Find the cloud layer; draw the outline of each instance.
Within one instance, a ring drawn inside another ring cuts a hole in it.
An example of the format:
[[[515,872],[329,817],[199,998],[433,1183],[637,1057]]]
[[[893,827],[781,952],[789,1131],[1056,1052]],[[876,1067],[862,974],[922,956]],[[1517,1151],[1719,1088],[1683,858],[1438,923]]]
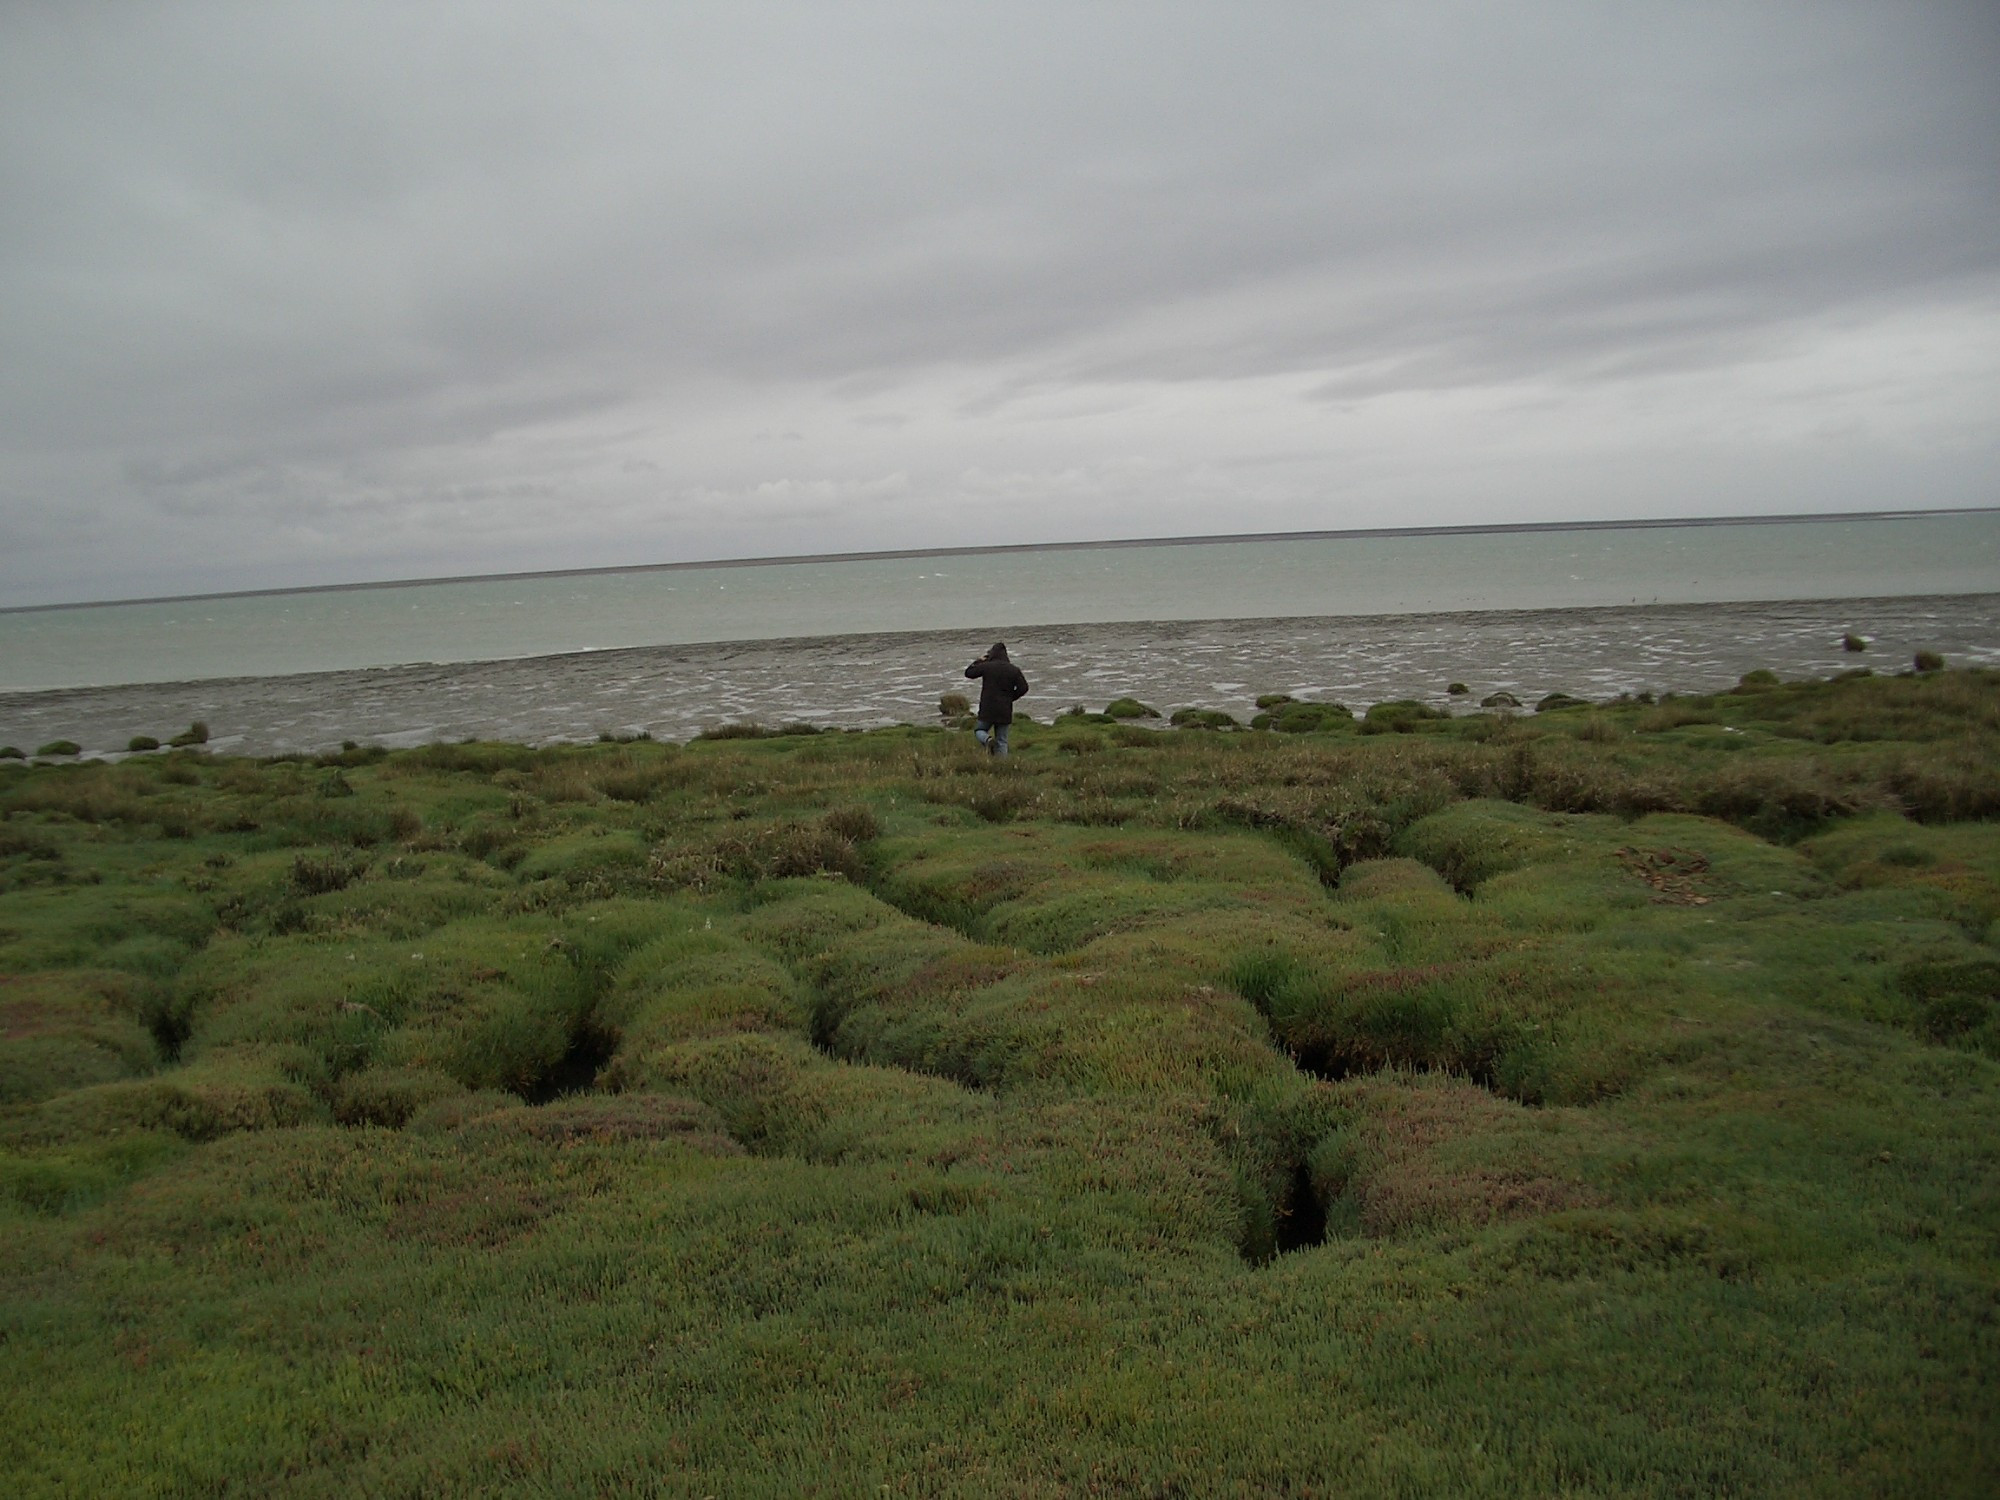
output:
[[[0,604],[399,576],[829,550],[1321,527],[2000,502],[2000,14],[1988,4],[1372,5],[378,5],[336,4],[9,8],[0,36]]]

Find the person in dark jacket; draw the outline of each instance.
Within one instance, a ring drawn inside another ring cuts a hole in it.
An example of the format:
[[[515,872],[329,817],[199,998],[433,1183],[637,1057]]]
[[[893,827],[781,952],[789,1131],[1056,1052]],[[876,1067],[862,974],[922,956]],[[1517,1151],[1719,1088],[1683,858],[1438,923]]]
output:
[[[966,668],[964,676],[981,682],[975,737],[994,757],[1008,756],[1008,738],[1013,716],[1013,703],[1029,691],[1028,682],[1018,667],[1011,663],[1004,643],[997,641],[989,651]]]

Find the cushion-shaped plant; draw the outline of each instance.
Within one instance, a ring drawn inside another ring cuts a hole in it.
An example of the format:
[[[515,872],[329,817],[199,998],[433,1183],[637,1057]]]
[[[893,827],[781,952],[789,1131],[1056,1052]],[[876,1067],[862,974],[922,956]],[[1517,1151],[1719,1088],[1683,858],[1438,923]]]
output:
[[[1105,714],[1114,719],[1123,720],[1161,717],[1159,711],[1131,697],[1122,697],[1107,704]]]
[[[1169,721],[1173,726],[1182,728],[1229,729],[1240,727],[1237,720],[1227,712],[1191,707],[1184,707],[1174,711]]]

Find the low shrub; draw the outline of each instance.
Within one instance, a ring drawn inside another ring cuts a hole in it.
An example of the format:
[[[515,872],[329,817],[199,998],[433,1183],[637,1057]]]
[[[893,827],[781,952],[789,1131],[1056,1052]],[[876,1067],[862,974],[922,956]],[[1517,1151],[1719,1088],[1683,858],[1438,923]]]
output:
[[[1615,719],[1602,713],[1593,712],[1581,718],[1571,731],[1576,739],[1593,743],[1611,743],[1624,737],[1624,732]]]
[[[1545,696],[1537,702],[1535,712],[1540,713],[1555,712],[1590,707],[1588,701],[1557,690]]]
[[[289,880],[294,890],[305,896],[328,894],[345,888],[364,872],[366,865],[357,861],[344,860],[336,856],[320,857],[299,855],[294,860]]]
[[[1776,673],[1768,669],[1757,669],[1743,675],[1736,686],[1735,691],[1742,694],[1767,692],[1782,685]]]
[[[138,735],[133,737],[128,741],[127,750],[136,753],[155,750],[160,748],[161,742],[156,738],[146,735]]]
[[[1919,650],[1913,658],[1914,669],[1920,673],[1931,673],[1941,671],[1945,666],[1944,658],[1938,653],[1928,650]]]
[[[1259,694],[1255,700],[1256,707],[1261,710],[1271,710],[1279,708],[1295,701],[1294,697],[1290,694],[1285,693]]]
[[[1128,720],[1144,718],[1156,719],[1161,717],[1159,711],[1131,697],[1121,697],[1109,703],[1104,711],[1107,716],[1115,720]]]
[[[1174,711],[1169,720],[1170,724],[1177,728],[1232,729],[1240,727],[1237,720],[1227,712],[1190,707],[1184,707]]]
[[[372,1067],[348,1075],[339,1082],[332,1104],[335,1121],[346,1126],[372,1126],[396,1129],[406,1125],[419,1110],[442,1099],[464,1095],[467,1091],[458,1081],[442,1073],[428,1069]]]
[[[0,746],[0,759],[14,759],[18,760],[26,758],[23,751],[15,745]]]
[[[210,738],[210,731],[206,722],[197,720],[193,722],[187,730],[171,738],[168,743],[175,748],[184,748],[207,743]]]
[[[1466,696],[1470,692],[1468,685],[1462,682],[1450,682],[1446,690],[1449,696]]]
[[[879,820],[870,808],[858,804],[830,810],[821,820],[822,825],[835,834],[856,844],[868,842],[880,836],[881,829]]]
[[[1396,732],[1409,733],[1419,724],[1450,719],[1450,714],[1416,700],[1405,699],[1385,701],[1372,705],[1366,712],[1362,726],[1364,733]]]
[[[717,741],[771,738],[775,732],[754,722],[735,722],[706,728],[695,734],[694,739],[701,741]]]
[[[1267,727],[1282,733],[1320,732],[1353,728],[1353,712],[1341,703],[1315,703],[1294,700],[1271,715],[1259,715],[1268,722],[1254,727]]]
[[[951,718],[962,716],[970,711],[970,703],[965,694],[957,692],[949,692],[942,695],[938,701],[939,712],[942,717]]]
[[[1859,653],[1865,651],[1869,644],[1867,640],[1852,632],[1843,633],[1841,641],[1842,651],[1850,653]]]
[[[38,757],[65,757],[79,755],[82,747],[74,741],[58,739],[44,744],[37,749],[35,753]]]
[[[1512,693],[1504,691],[1496,691],[1481,700],[1480,707],[1490,709],[1500,708],[1517,709],[1522,706],[1520,699]]]

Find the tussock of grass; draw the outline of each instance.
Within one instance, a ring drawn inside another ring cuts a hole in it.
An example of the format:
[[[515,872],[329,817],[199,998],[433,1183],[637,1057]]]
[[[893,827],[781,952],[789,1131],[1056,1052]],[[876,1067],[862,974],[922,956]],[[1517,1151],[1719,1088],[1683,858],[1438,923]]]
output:
[[[481,743],[255,761],[182,753],[0,774],[0,1376],[10,1475],[23,1492],[911,1493],[1985,1493],[2000,1366],[1992,1309],[2000,995],[2000,680],[1940,670],[1495,716],[1260,700],[1265,734],[1166,733],[1090,713],[1019,725],[1005,765],[938,727],[525,749]]]

